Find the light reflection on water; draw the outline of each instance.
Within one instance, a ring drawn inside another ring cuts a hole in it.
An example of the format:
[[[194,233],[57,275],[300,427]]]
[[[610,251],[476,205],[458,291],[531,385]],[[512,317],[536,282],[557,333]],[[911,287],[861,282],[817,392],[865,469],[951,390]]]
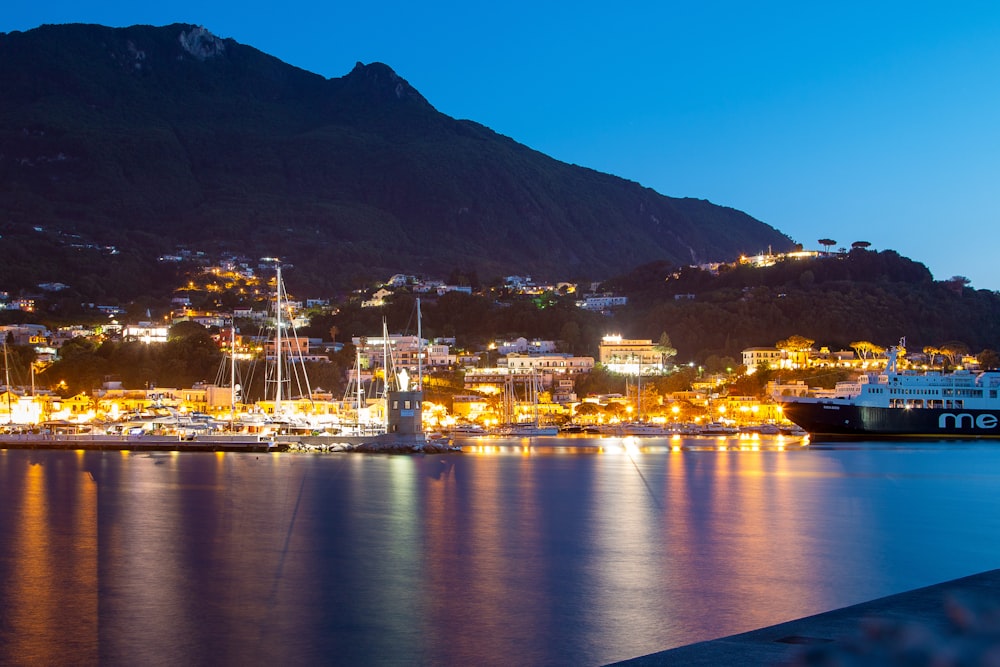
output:
[[[774,623],[997,567],[998,558],[1000,449],[996,445],[940,443],[835,446],[768,439],[471,439],[460,456],[273,455],[0,451],[0,663],[91,664],[193,663],[198,664],[601,664]]]

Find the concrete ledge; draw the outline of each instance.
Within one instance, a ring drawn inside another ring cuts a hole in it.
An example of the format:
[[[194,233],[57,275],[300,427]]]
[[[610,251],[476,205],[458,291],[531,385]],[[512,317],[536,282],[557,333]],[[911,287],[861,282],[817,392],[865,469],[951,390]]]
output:
[[[793,665],[962,664],[1000,664],[1000,569],[982,573],[736,635],[689,645],[620,662],[614,665],[632,667],[747,665]]]

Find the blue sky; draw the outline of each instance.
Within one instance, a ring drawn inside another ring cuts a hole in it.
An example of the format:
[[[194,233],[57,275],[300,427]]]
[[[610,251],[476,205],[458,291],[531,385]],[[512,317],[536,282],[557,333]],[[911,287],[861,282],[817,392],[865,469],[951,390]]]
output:
[[[45,23],[83,22],[110,25],[193,23],[327,77],[343,76],[358,62],[386,62],[446,115],[474,120],[552,157],[631,179],[667,195],[695,197],[743,210],[812,249],[819,238],[832,238],[848,248],[853,241],[870,241],[875,249],[892,248],[927,265],[938,280],[964,274],[977,288],[1000,289],[1000,262],[996,261],[996,229],[1000,216],[1000,3],[986,2],[634,2],[402,2],[362,3],[262,2],[218,3],[175,0],[169,3],[50,1],[38,4],[17,0],[0,14],[0,31],[26,30]]]

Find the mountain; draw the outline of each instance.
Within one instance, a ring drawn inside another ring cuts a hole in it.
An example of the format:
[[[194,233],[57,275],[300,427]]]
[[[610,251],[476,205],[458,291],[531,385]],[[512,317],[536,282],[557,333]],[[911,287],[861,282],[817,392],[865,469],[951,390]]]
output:
[[[444,277],[453,269],[477,271],[482,278],[519,272],[545,278],[602,279],[648,261],[665,260],[679,264],[726,259],[767,248],[788,249],[793,242],[775,229],[739,211],[701,200],[669,198],[633,182],[554,160],[479,124],[444,116],[386,64],[359,64],[344,77],[328,79],[286,64],[258,50],[191,25],[107,27],[74,23],[0,35],[0,254],[0,288],[30,288],[42,282],[63,282],[85,296],[117,293],[124,298],[157,291],[157,257],[182,245],[209,252],[228,250],[254,255],[278,255],[298,268],[288,277],[304,291],[332,290],[402,271]]]

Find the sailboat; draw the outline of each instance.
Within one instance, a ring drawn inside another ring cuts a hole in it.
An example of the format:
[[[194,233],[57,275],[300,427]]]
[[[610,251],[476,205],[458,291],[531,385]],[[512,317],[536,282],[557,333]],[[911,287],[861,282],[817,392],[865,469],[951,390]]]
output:
[[[314,396],[305,367],[303,350],[306,346],[299,339],[295,329],[291,324],[291,314],[283,280],[281,262],[273,257],[268,259],[275,264],[275,286],[273,296],[273,336],[266,336],[264,374],[264,397],[257,402],[253,412],[239,415],[238,419],[241,424],[254,430],[268,430],[282,432],[311,432],[323,429],[328,424],[319,420],[316,416]],[[233,393],[233,409],[235,413],[235,394],[238,390],[235,377],[231,377],[230,383]],[[298,393],[293,397],[293,389]]]
[[[346,423],[341,422],[339,432],[343,435],[369,436],[383,434],[385,430],[384,420],[378,421],[372,418],[372,409],[369,407],[362,376],[361,354],[360,347],[356,352],[354,369],[343,400],[344,412],[349,415],[353,415],[353,420]],[[374,379],[371,384],[373,392]]]
[[[504,385],[503,408],[505,423],[496,428],[494,432],[498,435],[524,437],[558,435],[558,426],[542,426],[539,418],[538,395],[539,391],[537,374],[533,369],[530,377],[525,382],[527,398],[533,405],[532,421],[523,422],[516,420],[515,407],[518,402],[515,379],[512,375],[507,378]]]

